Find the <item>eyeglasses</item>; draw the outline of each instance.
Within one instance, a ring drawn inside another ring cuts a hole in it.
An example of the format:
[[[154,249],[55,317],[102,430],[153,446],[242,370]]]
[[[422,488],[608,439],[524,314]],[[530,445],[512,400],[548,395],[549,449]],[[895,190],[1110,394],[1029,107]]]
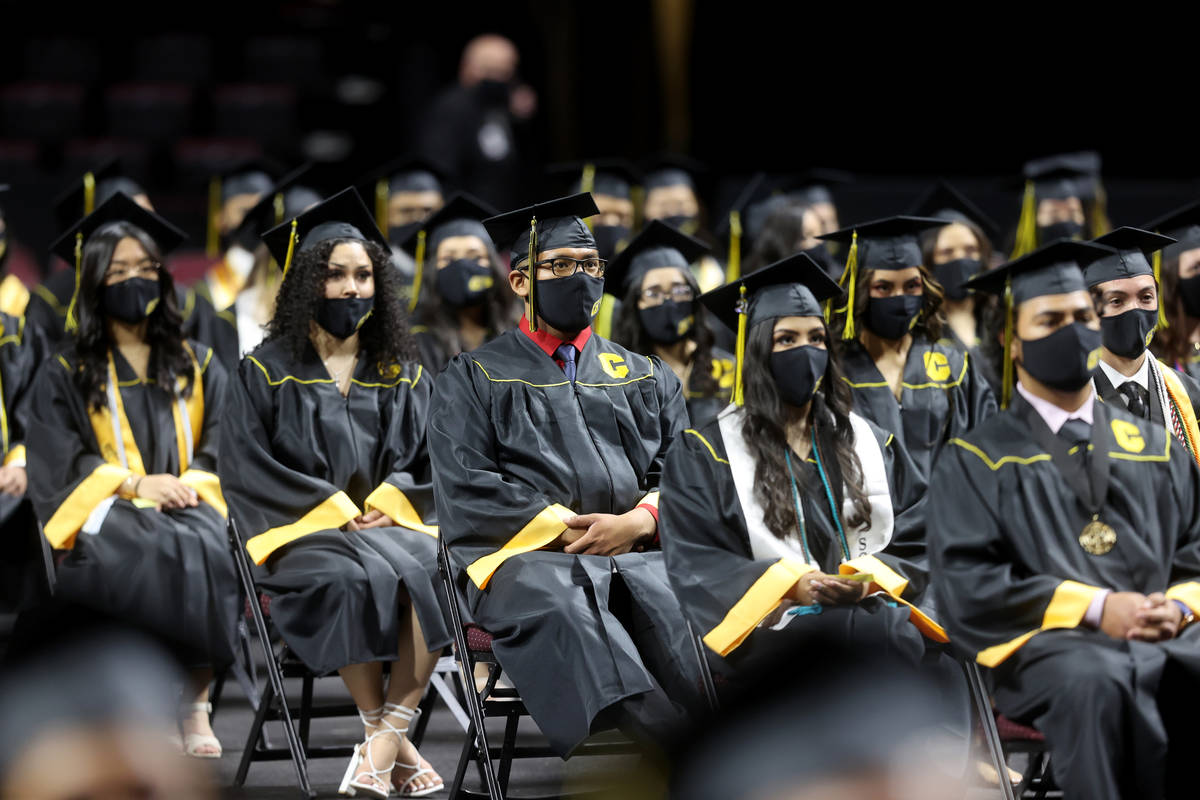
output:
[[[659,305],[668,299],[681,303],[693,301],[695,295],[693,289],[685,284],[677,284],[670,287],[668,291],[664,292],[658,287],[651,287],[641,291],[641,297],[644,302],[651,305]]]
[[[538,262],[533,265],[540,268],[544,267],[550,269],[556,277],[563,278],[572,276],[581,268],[590,276],[598,278],[604,277],[607,264],[607,260],[598,258],[576,259],[565,257],[560,257]]]
[[[128,262],[112,261],[109,268],[104,277],[106,281],[111,283],[120,282],[130,278],[140,277],[145,278],[157,278],[158,273],[162,266],[160,263],[152,261],[144,261],[133,264]]]

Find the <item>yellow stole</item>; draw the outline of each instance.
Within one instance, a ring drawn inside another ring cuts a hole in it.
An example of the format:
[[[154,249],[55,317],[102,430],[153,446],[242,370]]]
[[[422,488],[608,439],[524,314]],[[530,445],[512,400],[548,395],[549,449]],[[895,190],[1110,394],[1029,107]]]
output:
[[[1198,425],[1196,415],[1186,390],[1171,368],[1161,365],[1159,371],[1162,376],[1164,385],[1172,403],[1178,412],[1185,439],[1184,443],[1195,460],[1200,464],[1200,429]],[[1170,420],[1166,420],[1167,428],[1171,429]]]

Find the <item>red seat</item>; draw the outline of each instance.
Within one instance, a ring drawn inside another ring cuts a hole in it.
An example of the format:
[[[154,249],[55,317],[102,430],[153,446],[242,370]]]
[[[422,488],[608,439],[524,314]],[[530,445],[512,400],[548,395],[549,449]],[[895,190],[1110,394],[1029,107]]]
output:
[[[477,653],[481,652],[492,653],[492,648],[493,638],[492,634],[477,626],[472,624],[467,624],[465,630],[467,643],[470,650]]]
[[[997,729],[1000,739],[1004,742],[1016,742],[1020,741],[1031,742],[1045,742],[1045,735],[1034,728],[1016,722],[997,712],[995,716]]]

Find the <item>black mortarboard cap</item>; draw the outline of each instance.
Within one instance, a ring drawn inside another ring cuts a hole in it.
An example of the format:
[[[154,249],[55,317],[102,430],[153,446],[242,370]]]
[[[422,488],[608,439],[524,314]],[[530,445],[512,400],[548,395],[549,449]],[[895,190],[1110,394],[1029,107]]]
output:
[[[1093,175],[1087,168],[1089,164],[1073,153],[1043,158],[1028,162],[1023,167],[1024,179],[1033,181],[1036,199],[1063,199],[1074,197],[1086,199],[1094,196]]]
[[[789,199],[810,205],[835,202],[831,192],[830,186],[847,184],[854,181],[854,177],[851,173],[841,170],[822,168],[814,168],[795,174],[783,176],[775,181],[775,188]]]
[[[320,196],[314,191],[298,184],[299,180],[311,170],[311,164],[305,164],[293,170],[265,189],[259,202],[247,212],[237,230],[239,234],[251,234],[256,238],[274,227],[301,214],[311,206],[320,202]]]
[[[109,223],[126,222],[144,231],[156,244],[164,256],[175,248],[187,238],[185,233],[162,217],[145,209],[124,193],[117,193],[108,198],[89,215],[77,221],[51,245],[51,250],[69,264],[74,264],[77,234],[81,234],[80,244],[85,244],[92,234]]]
[[[582,192],[589,191],[594,195],[602,195],[632,200],[632,189],[641,183],[641,177],[634,165],[625,159],[613,158],[604,158],[587,161],[563,163],[551,165],[547,171],[553,177],[566,180],[565,190],[572,192]]]
[[[1068,240],[1058,240],[1041,247],[1026,255],[995,268],[981,273],[968,281],[967,286],[978,291],[1002,295],[1010,279],[1014,306],[1033,298],[1046,295],[1061,294],[1087,289],[1083,271],[1092,262],[1116,252],[1113,248],[1096,243]]]
[[[1151,263],[1154,253],[1175,242],[1174,238],[1131,227],[1121,227],[1092,241],[1095,243],[1113,248],[1116,252],[1102,257],[1090,263],[1085,270],[1085,276],[1088,287],[1093,287],[1105,282],[1142,275],[1154,275],[1157,281],[1158,276]]]
[[[1163,257],[1168,259],[1173,258],[1185,251],[1200,248],[1200,201],[1196,201],[1142,225],[1143,229],[1154,231],[1175,238],[1176,242],[1164,248],[1162,252]]]
[[[419,240],[424,236],[426,252],[435,253],[438,245],[443,239],[454,236],[472,235],[480,238],[489,246],[494,247],[491,237],[483,224],[483,220],[496,216],[496,210],[483,201],[467,193],[459,192],[454,195],[437,211],[421,224],[419,229],[413,232],[404,242],[400,243],[401,248],[411,253],[417,253]]]
[[[827,241],[833,241],[848,247],[856,242],[856,263],[859,271],[874,269],[895,270],[921,265],[923,260],[919,240],[920,234],[924,231],[942,227],[947,223],[939,218],[899,215],[848,227],[817,237]]]
[[[437,191],[442,194],[445,190],[445,183],[450,171],[443,165],[427,157],[409,154],[392,160],[372,171],[362,183],[380,181],[386,181],[388,193]]]
[[[667,153],[648,160],[643,165],[644,187],[647,191],[657,188],[680,185],[686,185],[697,191],[697,179],[707,170],[701,163],[686,156]]]
[[[962,193],[946,181],[939,181],[921,196],[909,212],[915,216],[943,219],[947,222],[969,222],[980,228],[990,240],[995,241],[999,235],[999,229],[995,222]]]
[[[580,193],[494,216],[483,221],[484,225],[498,248],[508,248],[510,255],[510,266],[514,268],[519,261],[528,257],[532,221],[537,221],[537,252],[560,248],[595,248],[594,237],[582,220],[597,214],[598,210],[590,193]]]
[[[261,236],[277,263],[282,264],[285,274],[290,266],[289,249],[299,254],[327,240],[344,239],[375,243],[386,249],[390,246],[354,187],[349,187],[296,217],[269,230]]]
[[[96,209],[108,199],[119,192],[132,196],[144,193],[144,189],[134,181],[123,174],[119,159],[111,157],[87,172],[55,198],[53,205],[59,229],[65,229]]]
[[[772,181],[766,173],[758,172],[753,175],[741,190],[726,214],[715,224],[714,233],[722,237],[729,235],[733,231],[732,216],[736,213],[742,229],[742,235],[752,241],[757,237],[771,211],[780,204],[787,202],[787,198],[775,189]]]
[[[274,160],[263,157],[252,157],[239,160],[223,170],[215,177],[220,183],[220,195],[223,202],[236,195],[249,194],[261,195],[271,190],[277,178],[284,170]]]
[[[605,292],[622,298],[631,285],[648,270],[661,267],[678,267],[685,270],[710,250],[704,243],[659,220],[653,220],[608,264],[605,275]]]
[[[823,301],[842,295],[842,290],[812,258],[803,253],[798,253],[760,269],[745,277],[701,295],[699,299],[712,313],[732,330],[737,331],[742,286],[746,289],[748,327],[752,327],[762,321],[783,316],[823,316]]]

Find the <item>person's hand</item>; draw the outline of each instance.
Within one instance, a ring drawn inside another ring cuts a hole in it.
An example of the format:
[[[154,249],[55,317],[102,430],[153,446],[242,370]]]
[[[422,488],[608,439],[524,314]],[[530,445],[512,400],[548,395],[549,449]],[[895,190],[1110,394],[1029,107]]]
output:
[[[863,582],[847,580],[835,575],[821,575],[810,582],[809,591],[815,602],[824,605],[850,605],[858,603],[866,596],[869,585]]]
[[[1111,637],[1117,639],[1126,639],[1137,626],[1137,614],[1147,599],[1145,595],[1135,592],[1112,592],[1105,598],[1100,626],[1100,630]]]
[[[1182,611],[1177,604],[1159,591],[1147,597],[1135,614],[1135,627],[1127,634],[1129,639],[1151,642],[1164,641],[1174,638],[1178,633],[1183,617]]]
[[[636,508],[624,514],[616,515],[599,513],[575,516],[565,521],[568,531],[586,529],[584,533],[563,548],[566,553],[610,556],[630,552],[640,541],[653,537],[657,527],[655,519],[646,509]]]
[[[373,528],[386,527],[390,527],[396,524],[393,520],[381,511],[377,510],[370,510],[363,514],[353,520],[357,526],[354,530],[365,530]]]
[[[813,582],[828,576],[818,570],[812,570],[802,575],[789,591],[787,597],[800,605],[813,605],[818,602],[815,598],[812,589]]]
[[[361,529],[357,521],[357,518],[347,521],[342,527],[342,531],[358,531]]]
[[[199,499],[195,490],[185,484],[176,477],[169,474],[155,474],[143,477],[137,484],[136,497],[149,500],[155,503],[158,510],[190,507],[198,506]]]
[[[19,497],[25,494],[27,484],[26,469],[22,466],[13,465],[0,467],[0,492]]]

